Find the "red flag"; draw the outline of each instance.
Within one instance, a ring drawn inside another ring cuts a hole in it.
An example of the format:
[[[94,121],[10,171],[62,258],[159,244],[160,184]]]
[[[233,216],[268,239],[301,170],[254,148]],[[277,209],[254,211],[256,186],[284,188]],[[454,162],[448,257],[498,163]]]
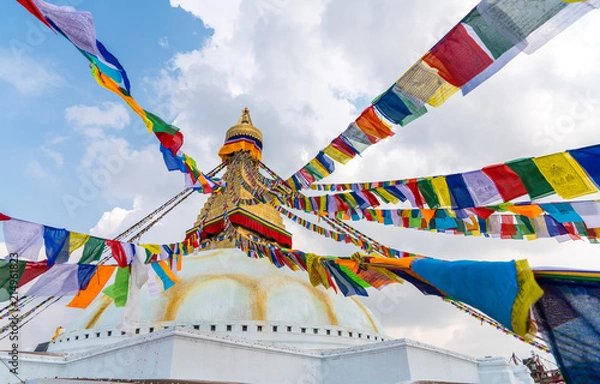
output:
[[[504,164],[499,164],[497,165],[489,166],[482,169],[483,173],[487,175],[493,181],[502,197],[505,202],[518,198],[527,194],[527,191],[521,180],[517,174]]]
[[[484,220],[485,220],[492,215],[495,211],[491,209],[483,207],[480,207],[476,208],[471,208],[472,211],[478,216]]]
[[[127,258],[124,250],[120,241],[114,240],[106,240],[106,244],[108,245],[111,250],[113,258],[115,259],[119,266],[119,267],[123,268],[127,267],[128,263],[127,262]]]
[[[449,83],[457,87],[461,87],[483,71],[487,67],[492,64],[493,60],[479,45],[469,34],[465,26],[459,23],[423,57],[423,61],[427,63],[429,66],[438,70],[439,75]]]
[[[169,149],[175,156],[183,144],[184,139],[182,132],[176,132],[173,136],[167,133],[161,132],[155,132],[155,134],[161,143],[164,147]]]
[[[45,18],[41,12],[32,0],[17,0],[18,4],[19,3],[25,8],[33,15],[37,18],[49,28],[54,32],[54,30]]]
[[[45,272],[51,267],[47,265],[46,259],[39,262],[26,262],[26,266],[20,279],[19,278],[18,287],[21,287],[31,281]]]
[[[375,208],[379,206],[380,205],[379,201],[372,192],[371,192],[367,190],[363,190],[362,193],[368,201],[371,206],[371,207]]]
[[[420,208],[422,208],[424,204],[424,200],[418,188],[416,179],[410,179],[405,185],[409,188],[413,195],[415,200],[415,204]]]
[[[11,217],[8,216],[1,213],[0,214],[0,221],[6,221],[11,220]]]

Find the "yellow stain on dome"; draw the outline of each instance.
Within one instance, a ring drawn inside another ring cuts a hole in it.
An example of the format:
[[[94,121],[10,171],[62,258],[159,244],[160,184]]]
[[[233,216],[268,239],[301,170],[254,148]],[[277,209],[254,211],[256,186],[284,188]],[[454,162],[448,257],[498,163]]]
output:
[[[252,317],[246,320],[263,321],[269,321],[269,299],[270,295],[278,292],[280,288],[297,287],[307,293],[329,325],[338,326],[340,321],[336,312],[332,295],[323,289],[313,287],[308,281],[289,275],[269,274],[262,276],[250,276],[244,273],[214,273],[210,274],[202,274],[191,277],[180,277],[180,281],[168,290],[163,292],[160,297],[159,311],[151,321],[162,322],[176,322],[185,303],[186,299],[199,295],[202,290],[217,282],[232,282],[247,292],[247,297],[244,302],[244,306],[248,305],[249,313],[245,316]],[[110,297],[103,295],[85,325],[85,329],[91,329],[96,326],[110,307],[113,301]],[[231,250],[225,249],[219,249],[208,252],[196,254],[185,259],[183,262],[211,260],[225,255]],[[380,332],[377,322],[362,302],[353,298],[345,298],[350,300],[365,317],[366,322],[376,332]]]
[[[92,329],[96,324],[99,320],[101,316],[113,301],[113,299],[108,296],[104,295],[99,299],[100,303],[98,308],[93,315],[86,325],[84,329]]]
[[[215,281],[223,281],[230,280],[236,282],[251,292],[257,293],[260,289],[260,284],[254,279],[242,274],[221,274],[217,275],[204,275],[200,278],[190,281],[180,281],[166,293],[168,302],[162,321],[175,321],[180,307],[187,297],[194,291],[202,289],[202,286]],[[255,298],[251,304],[252,320],[265,320],[266,314],[265,301],[258,300]],[[261,297],[259,293],[256,297]]]
[[[215,281],[234,281],[252,293],[251,297],[253,298],[251,305],[252,319],[248,320],[267,321],[267,302],[269,293],[275,286],[292,285],[290,284],[298,285],[305,289],[314,298],[320,303],[325,310],[330,325],[338,325],[339,323],[330,299],[325,292],[314,288],[307,282],[295,279],[285,276],[272,277],[266,280],[259,280],[240,274],[221,274],[217,275],[203,275],[201,279],[183,282],[181,281],[168,291],[167,299],[168,303],[162,321],[175,321],[180,308],[185,299],[203,286]]]
[[[364,304],[354,297],[348,298],[353,301],[362,311],[367,317],[368,320],[375,332],[379,333],[380,331],[376,325],[374,320],[369,311]]]
[[[339,325],[339,322],[334,310],[331,300],[327,293],[319,289],[315,288],[307,282],[302,280],[291,278],[288,276],[272,276],[268,279],[263,281],[261,292],[268,292],[273,290],[277,286],[291,285],[292,284],[298,285],[305,289],[308,293],[320,303],[325,310],[330,325]],[[268,297],[264,297],[265,304]]]

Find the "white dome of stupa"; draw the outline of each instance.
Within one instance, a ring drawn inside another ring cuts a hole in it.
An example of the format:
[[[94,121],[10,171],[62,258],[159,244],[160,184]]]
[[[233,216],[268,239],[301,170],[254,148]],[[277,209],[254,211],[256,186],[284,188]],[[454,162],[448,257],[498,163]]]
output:
[[[226,248],[199,252],[184,257],[182,267],[178,274],[179,282],[159,296],[152,298],[147,287],[142,288],[140,325],[135,333],[150,333],[167,327],[182,326],[219,334],[230,332],[244,337],[315,348],[331,347],[381,340],[385,337],[382,326],[372,313],[358,299],[337,294],[332,289],[316,288],[310,284],[305,272],[295,272],[285,268],[278,269],[266,259],[251,259],[237,249]],[[116,341],[125,335],[116,327],[121,321],[123,308],[116,308],[109,297],[100,295],[50,348],[55,351],[77,349],[107,341],[107,336]]]

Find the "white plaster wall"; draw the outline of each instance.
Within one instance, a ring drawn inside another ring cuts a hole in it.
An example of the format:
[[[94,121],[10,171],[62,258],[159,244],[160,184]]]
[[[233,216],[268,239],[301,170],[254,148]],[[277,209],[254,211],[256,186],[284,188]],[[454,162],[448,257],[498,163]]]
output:
[[[478,366],[476,360],[470,357],[454,353],[416,342],[412,341],[408,341],[407,349],[408,361],[410,368],[410,376],[412,380],[452,381],[466,384],[479,382]]]
[[[135,341],[121,344],[105,350],[101,349],[76,355],[69,359],[67,366],[64,371],[64,377],[95,378],[150,378],[169,377],[169,368],[171,363],[174,340],[172,337],[164,337],[152,338],[148,336]]]
[[[502,358],[477,360],[430,346],[404,339],[372,343],[337,349],[305,350],[292,347],[285,347],[231,335],[226,337],[184,329],[168,329],[156,333],[140,336],[90,351],[67,355],[23,354],[20,361],[20,376],[25,379],[61,377],[65,378],[176,379],[263,384],[406,384],[424,380],[471,384],[531,384],[516,379],[511,366]],[[0,373],[0,383],[16,383],[15,377],[8,376],[6,370]]]
[[[393,348],[388,348],[329,356],[325,358],[321,373],[322,377],[322,383],[354,383],[367,384],[376,383],[389,384],[410,381],[410,369],[407,358],[407,349],[403,346],[397,346]]]
[[[524,375],[522,368],[511,366],[508,361],[502,358],[492,357],[479,360],[479,366],[480,384],[534,384],[533,379],[528,375]],[[516,371],[518,375],[514,375]]]
[[[39,377],[40,378],[52,378],[61,376],[62,371],[64,367],[64,358],[59,356],[55,357],[42,356],[38,355],[32,356],[26,353],[20,353],[19,358],[18,376],[23,379]],[[0,383],[18,384],[21,382],[3,366],[0,366]],[[10,358],[4,351],[0,354],[0,358],[6,361]]]
[[[175,349],[171,374],[173,378],[184,379],[196,379],[259,384],[282,384],[291,383],[314,384],[323,382],[319,376],[320,358],[313,356],[283,351],[278,348],[266,348],[262,346],[253,349],[250,345],[238,345],[215,341],[207,341],[182,337],[178,337]],[[314,380],[304,381],[298,381],[298,377],[308,375]]]

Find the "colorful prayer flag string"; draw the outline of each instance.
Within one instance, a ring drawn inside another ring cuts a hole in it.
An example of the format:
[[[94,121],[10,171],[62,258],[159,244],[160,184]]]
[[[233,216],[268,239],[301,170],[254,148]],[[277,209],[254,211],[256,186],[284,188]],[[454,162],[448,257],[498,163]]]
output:
[[[314,158],[287,180],[288,184],[298,190],[305,188],[331,174],[335,169],[334,162],[345,164],[374,144],[393,135],[392,127],[406,125],[427,113],[426,103],[431,107],[439,107],[460,89],[464,96],[494,75],[522,51],[529,55],[588,12],[599,7],[600,3],[589,1],[577,1],[547,0],[533,7],[526,1],[506,0],[483,0],[472,10],[386,91],[377,97],[348,127]],[[589,190],[589,185],[570,183],[563,188],[556,184],[558,194],[568,199]],[[552,178],[558,185],[561,180]]]

